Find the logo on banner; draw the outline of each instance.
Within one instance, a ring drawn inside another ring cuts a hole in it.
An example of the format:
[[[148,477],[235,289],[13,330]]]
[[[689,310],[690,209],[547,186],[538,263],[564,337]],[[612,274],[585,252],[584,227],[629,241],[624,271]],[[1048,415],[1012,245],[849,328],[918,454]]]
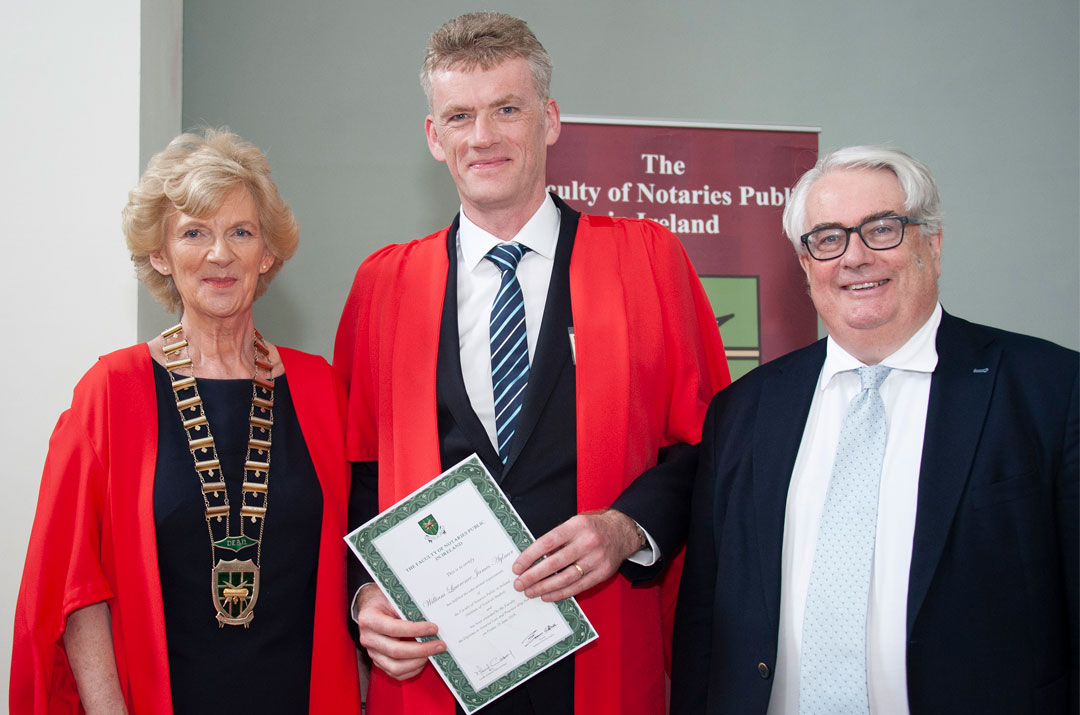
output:
[[[761,364],[759,276],[699,276],[713,309],[722,338],[732,379],[740,377]]]

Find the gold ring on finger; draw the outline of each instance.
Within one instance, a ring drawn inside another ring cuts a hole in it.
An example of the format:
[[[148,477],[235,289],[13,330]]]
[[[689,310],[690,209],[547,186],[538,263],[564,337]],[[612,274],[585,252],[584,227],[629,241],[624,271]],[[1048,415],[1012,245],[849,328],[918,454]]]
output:
[[[575,567],[579,572],[581,577],[583,578],[585,574],[584,575],[584,571],[582,568],[577,562],[573,562],[571,565]]]

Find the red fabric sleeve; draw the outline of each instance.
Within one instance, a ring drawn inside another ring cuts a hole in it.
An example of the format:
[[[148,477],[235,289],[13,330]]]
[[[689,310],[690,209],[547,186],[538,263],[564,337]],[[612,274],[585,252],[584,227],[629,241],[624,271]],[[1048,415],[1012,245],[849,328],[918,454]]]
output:
[[[713,309],[692,265],[681,244],[674,239],[653,244],[665,254],[653,262],[658,291],[668,299],[662,301],[665,329],[665,355],[671,381],[666,444],[683,442],[695,444],[699,443],[705,414],[713,395],[731,383],[729,369]],[[675,610],[683,563],[683,549],[670,556],[671,563],[661,579],[661,614],[664,637],[665,670],[670,674]]]
[[[341,378],[349,398],[346,434],[346,456],[349,461],[369,461],[377,458],[377,422],[375,382],[372,371],[377,364],[377,355],[372,344],[365,339],[372,319],[373,299],[377,274],[371,266],[374,256],[360,266],[356,273],[341,316],[335,339],[333,366]]]
[[[95,448],[102,446],[105,423],[105,368],[99,363],[84,376],[75,390],[71,408],[61,415],[51,437],[16,610],[9,701],[12,713],[77,713],[79,709],[77,689],[61,642],[68,614],[80,608],[114,598],[104,570],[100,548],[108,482],[105,467]]]
[[[435,378],[439,329],[448,265],[445,229],[422,240],[383,248],[365,261],[358,270],[344,309],[335,342],[334,367],[345,379],[349,394],[346,452],[349,461],[379,460],[379,506],[391,505],[440,472],[435,400]],[[375,667],[368,693],[368,711],[374,713],[453,713],[454,699],[433,667],[425,669],[420,675],[402,684]]]
[[[631,481],[654,465],[660,448],[678,442],[698,443],[706,409],[714,393],[728,383],[728,373],[715,317],[694,270],[676,237],[653,222],[581,215],[570,271],[577,357],[578,509],[582,510],[608,507]],[[664,690],[661,652],[669,651],[670,623],[663,616],[675,603],[681,559],[675,554],[663,588],[634,589],[620,576],[578,597],[581,604],[602,638],[578,652],[576,659],[575,700],[577,712],[606,712],[645,715],[663,710]],[[642,653],[640,658],[625,659],[618,653]]]
[[[440,472],[435,397],[435,380],[439,326],[448,266],[445,229],[422,239],[381,249],[365,261],[358,270],[340,322],[335,345],[334,366],[345,379],[349,400],[346,433],[346,455],[349,462],[378,460],[380,475],[379,500],[382,507],[389,506]]]

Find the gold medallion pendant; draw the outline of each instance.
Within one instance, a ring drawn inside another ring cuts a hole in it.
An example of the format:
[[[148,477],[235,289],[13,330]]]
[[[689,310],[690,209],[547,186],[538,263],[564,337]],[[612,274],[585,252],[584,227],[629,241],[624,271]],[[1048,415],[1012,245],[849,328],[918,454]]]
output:
[[[243,468],[242,497],[239,512],[239,534],[233,534],[230,525],[231,510],[224,476],[207,416],[204,410],[182,325],[178,324],[162,333],[162,348],[171,380],[181,425],[186,435],[203,499],[211,556],[211,591],[219,628],[227,625],[249,627],[259,592],[262,536],[268,509],[270,458],[273,422],[273,366],[261,334],[256,330],[253,337],[254,367],[248,437],[248,453]],[[251,548],[255,549],[255,559],[216,560],[218,549],[236,553]],[[246,521],[258,526],[251,536],[246,531]]]
[[[214,604],[217,611],[216,617],[220,625],[243,625],[246,629],[253,619],[254,614],[253,610],[258,597],[260,581],[259,568],[250,560],[219,560],[213,569],[212,579]]]

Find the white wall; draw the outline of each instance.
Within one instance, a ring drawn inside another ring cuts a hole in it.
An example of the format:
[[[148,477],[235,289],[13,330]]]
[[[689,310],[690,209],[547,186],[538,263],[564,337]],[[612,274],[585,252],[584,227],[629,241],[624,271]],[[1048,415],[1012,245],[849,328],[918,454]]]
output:
[[[181,0],[113,0],[101,4],[79,0],[37,0],[5,4],[0,30],[0,86],[3,98],[0,152],[0,195],[3,199],[3,257],[0,264],[0,444],[4,456],[0,510],[0,707],[6,708],[14,608],[49,435],[57,418],[69,403],[73,386],[97,356],[136,341],[137,285],[120,230],[120,212],[141,171],[140,136],[159,147],[179,129]],[[145,108],[139,96],[151,84]]]

